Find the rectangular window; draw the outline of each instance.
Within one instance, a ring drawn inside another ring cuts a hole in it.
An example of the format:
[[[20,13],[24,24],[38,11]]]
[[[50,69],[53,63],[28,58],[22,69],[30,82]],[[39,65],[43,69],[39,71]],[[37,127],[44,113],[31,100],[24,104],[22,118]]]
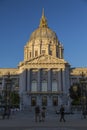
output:
[[[53,96],[53,106],[58,106],[58,97],[57,96]]]
[[[56,56],[58,57],[58,52],[56,52]]]
[[[58,97],[57,96],[53,96],[53,106],[58,106]]]
[[[42,54],[45,54],[45,50],[42,50]]]
[[[36,97],[31,97],[31,106],[36,106],[37,102],[36,101]]]
[[[47,96],[43,96],[42,99],[42,106],[47,106]]]
[[[38,51],[35,51],[35,56],[38,56]]]
[[[30,55],[31,58],[31,51],[29,55]]]

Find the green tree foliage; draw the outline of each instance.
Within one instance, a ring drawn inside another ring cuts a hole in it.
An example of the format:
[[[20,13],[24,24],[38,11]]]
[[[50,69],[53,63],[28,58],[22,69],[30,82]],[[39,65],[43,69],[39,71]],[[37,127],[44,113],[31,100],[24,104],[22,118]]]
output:
[[[75,85],[77,86],[77,90],[75,92],[74,87],[74,85],[70,87],[72,88],[69,89],[70,95],[70,97],[73,99],[79,98],[81,95],[81,87],[80,89],[79,84]]]
[[[72,103],[70,104],[75,105],[79,105],[81,100],[81,89],[79,84],[76,84],[74,85],[73,84],[69,90],[71,99],[72,99]],[[76,86],[77,87],[75,91],[74,89],[74,86]]]
[[[20,99],[19,94],[17,92],[13,91],[13,93],[12,91],[10,95],[11,107],[19,107]]]

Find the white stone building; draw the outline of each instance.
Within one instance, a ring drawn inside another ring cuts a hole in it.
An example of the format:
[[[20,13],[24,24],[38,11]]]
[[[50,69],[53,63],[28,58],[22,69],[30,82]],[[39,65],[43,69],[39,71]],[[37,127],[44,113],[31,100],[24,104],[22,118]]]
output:
[[[20,94],[22,99],[21,104],[22,102],[22,106],[26,107],[31,106],[35,106],[36,104],[48,106],[48,107],[53,106],[57,106],[63,103],[63,104],[67,104],[68,102],[68,100],[66,100],[70,85],[70,71],[70,67],[69,63],[64,60],[63,53],[63,46],[58,39],[56,33],[49,28],[47,22],[46,18],[43,11],[39,26],[31,35],[28,42],[27,43],[24,48],[24,61],[19,63],[20,83],[19,82],[20,90]]]

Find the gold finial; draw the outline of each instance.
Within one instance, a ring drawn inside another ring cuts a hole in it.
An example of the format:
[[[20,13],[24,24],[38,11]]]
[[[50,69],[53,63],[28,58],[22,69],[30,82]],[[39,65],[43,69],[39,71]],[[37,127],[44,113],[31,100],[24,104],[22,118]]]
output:
[[[42,11],[42,16],[44,16],[44,7]]]
[[[39,27],[48,27],[46,18],[44,14],[44,9],[43,7],[42,13],[42,17],[41,18]]]

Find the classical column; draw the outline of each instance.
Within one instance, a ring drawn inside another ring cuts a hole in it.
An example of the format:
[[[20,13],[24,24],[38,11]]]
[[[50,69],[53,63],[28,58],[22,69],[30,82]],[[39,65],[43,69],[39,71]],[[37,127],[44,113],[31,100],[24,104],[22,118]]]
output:
[[[25,91],[27,91],[27,79],[28,71],[29,70],[25,69],[24,74],[25,86]]]
[[[51,91],[52,90],[52,86],[51,73],[51,69],[49,69],[48,72],[48,91]]]
[[[59,58],[61,58],[61,45],[59,45]]]
[[[63,91],[63,76],[62,69],[60,69],[60,79],[61,91]]]
[[[19,83],[19,87],[20,87],[19,91],[20,95],[20,106],[22,110],[25,102],[26,93],[25,95],[25,93],[27,90],[27,69],[23,70],[21,70],[20,78]]]
[[[62,69],[62,79],[63,85],[62,83],[63,87],[63,91],[65,92],[65,84],[66,86],[65,79],[65,71],[66,70]]]
[[[40,77],[41,69],[38,69],[38,80],[37,91],[41,91],[41,86]]]
[[[68,71],[70,71],[68,67],[66,68],[65,69],[65,89],[66,91],[64,92],[69,93],[70,81],[70,72]]]
[[[62,60],[63,59],[63,55],[64,49],[62,46],[61,55]]]
[[[27,80],[27,91],[30,91],[31,89],[31,85],[30,81],[31,81],[30,77],[30,73],[31,71],[32,70],[28,69]]]
[[[32,59],[34,56],[34,45],[32,45]]]
[[[22,92],[24,92],[26,87],[25,84],[25,79],[26,71],[25,70],[21,72],[20,77],[19,83],[20,85],[20,92],[24,93]]]
[[[41,53],[41,44],[39,44],[38,47],[38,55],[42,54]]]
[[[58,72],[58,91],[61,91],[61,73],[59,69]]]
[[[56,57],[56,45],[54,45],[53,48],[53,56]]]

